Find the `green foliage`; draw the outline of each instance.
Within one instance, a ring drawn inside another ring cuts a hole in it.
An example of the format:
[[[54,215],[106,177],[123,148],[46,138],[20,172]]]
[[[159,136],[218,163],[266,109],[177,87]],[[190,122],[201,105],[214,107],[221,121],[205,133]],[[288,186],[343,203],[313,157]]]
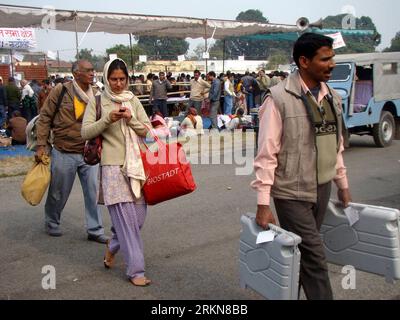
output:
[[[254,22],[268,23],[268,19],[264,17],[262,12],[260,10],[254,9],[248,9],[250,10],[240,12],[236,18],[237,21],[241,21]]]
[[[292,41],[249,40],[245,38],[234,37],[225,39],[225,56],[223,51],[224,47],[224,40],[217,40],[214,45],[210,48],[210,59],[222,59],[224,55],[226,59],[237,59],[238,56],[244,55],[247,60],[256,60],[267,59],[271,62],[267,69],[276,69],[277,65],[289,63],[291,59],[293,43]],[[137,44],[133,46],[133,59],[136,64],[139,55],[146,54],[149,60],[175,60],[178,55],[186,54],[190,44],[186,40],[175,38],[165,38],[145,36],[136,36]],[[356,29],[375,30],[375,36],[344,36],[347,47],[338,49],[336,53],[353,53],[374,52],[380,42],[373,39],[380,39],[380,35],[377,31],[376,27],[371,18],[364,16],[360,18],[356,18]],[[264,23],[268,23],[268,20],[259,9],[250,9],[237,14],[236,21],[248,21]],[[106,50],[107,56],[111,53],[115,53],[126,62],[130,67],[131,57],[129,46],[121,45],[117,45]],[[323,27],[326,28],[342,29],[342,20],[345,15],[327,16],[323,22]],[[193,53],[189,58],[201,60],[204,49],[204,45],[200,44],[196,48]],[[398,35],[392,42],[392,47],[386,50],[399,50],[400,37]]]
[[[223,49],[223,41],[220,41],[221,45],[217,45],[219,42],[219,41],[216,41],[216,42],[210,49],[210,58],[212,59],[216,59],[221,60],[224,58]],[[228,57],[226,51],[225,54],[225,59],[233,59],[238,57]],[[228,41],[225,42],[228,43]]]
[[[135,66],[135,71],[140,72],[142,72],[143,71],[145,66],[146,66],[146,63],[142,62],[138,62],[140,63],[136,63]]]
[[[79,52],[79,59],[91,61],[93,57],[92,55],[93,49],[81,49]],[[75,55],[75,59],[78,59],[77,55]]]
[[[176,60],[178,55],[185,55],[189,47],[189,43],[184,39],[172,38],[165,38],[145,36],[138,36],[134,38],[138,41],[137,45],[142,49],[145,54],[149,56],[149,59],[156,60]]]
[[[289,62],[286,52],[281,51],[277,50],[269,57],[268,62],[268,63],[265,68],[269,70],[277,70],[280,64],[281,65],[288,64]]]
[[[292,50],[293,42],[287,41],[274,41],[266,40],[262,41],[258,40],[250,40],[243,38],[228,38],[225,42],[225,59],[237,59],[238,56],[244,55],[246,60],[260,60],[267,59],[269,56],[274,54],[277,50],[289,60],[291,56]],[[216,57],[217,59],[221,59],[223,55],[223,40],[217,40],[215,44],[210,51],[210,57]]]
[[[380,39],[381,35],[378,33],[375,25],[370,17],[363,16],[360,18],[356,18],[356,29],[363,30],[374,30],[375,32],[374,36],[355,36],[343,35],[346,46],[335,51],[339,54],[348,53],[360,53],[375,52],[377,47],[380,43]],[[341,29],[343,18],[347,15],[343,14],[338,15],[326,17],[323,21],[323,28],[330,28]],[[373,39],[378,39],[377,41]]]
[[[118,44],[113,47],[106,49],[107,57],[111,54],[117,54],[117,56],[121,59],[125,61],[129,68],[131,68],[132,67],[130,46],[127,46],[122,44]],[[135,63],[139,60],[139,55],[143,55],[146,54],[144,50],[136,44],[132,46],[133,63]]]
[[[93,50],[94,49],[81,49],[79,52],[79,59],[86,60],[87,60],[92,63],[93,66],[96,71],[101,71],[103,68],[106,61],[105,57],[101,55],[96,55],[92,54]],[[77,55],[75,55],[75,59],[78,59]]]
[[[246,59],[251,60],[266,59],[269,54],[269,50],[271,42],[265,41],[254,40],[250,40],[239,38],[232,38],[226,39],[225,44],[225,59],[237,59],[237,56],[241,56],[244,55]],[[248,10],[243,12],[240,12],[236,18],[237,21],[244,21],[253,22],[268,23],[268,19],[264,17],[261,11],[253,9]],[[210,57],[215,57],[221,59],[223,55],[223,40],[217,40],[215,44],[210,51]]]
[[[399,52],[400,50],[400,32],[397,32],[396,36],[391,40],[391,46],[385,49],[384,51],[387,52]]]
[[[225,54],[226,59],[237,59],[237,56],[244,55],[246,59],[250,60],[271,58],[283,61],[285,56],[287,63],[290,59],[292,54],[293,41],[270,41],[248,40],[245,38],[231,38],[226,39]],[[375,30],[374,36],[361,36],[357,35],[351,36],[343,35],[347,46],[336,50],[338,54],[343,53],[357,53],[372,52],[376,51],[376,47],[380,44],[380,35],[377,30],[375,25],[370,17],[363,16],[360,18],[356,18],[356,28],[363,30]],[[242,21],[255,21],[265,23],[269,21],[266,19],[259,10],[248,10],[244,12],[240,12],[236,19]],[[323,28],[341,29],[344,14],[326,17],[323,21]],[[210,51],[210,57],[222,58],[223,46],[223,40],[218,40]]]

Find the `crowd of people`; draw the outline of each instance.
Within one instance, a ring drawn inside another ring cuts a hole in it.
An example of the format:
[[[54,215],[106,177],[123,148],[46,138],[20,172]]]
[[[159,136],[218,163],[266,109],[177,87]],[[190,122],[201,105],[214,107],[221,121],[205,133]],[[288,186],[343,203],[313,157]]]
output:
[[[40,82],[34,79],[30,81],[23,79],[18,83],[14,77],[8,77],[8,83],[5,85],[2,77],[0,77],[0,129],[6,130],[6,135],[12,138],[12,145],[26,144],[26,137],[25,130],[29,122],[39,114],[42,107],[52,88],[56,86],[59,83],[63,83],[69,81],[68,79],[53,76]]]
[[[237,109],[243,109],[243,115],[248,115],[251,109],[260,106],[264,95],[268,88],[278,83],[287,77],[286,73],[277,71],[267,75],[263,69],[257,73],[235,74],[229,71],[218,76],[212,71],[203,75],[199,70],[195,70],[193,75],[181,73],[174,77],[171,72],[161,72],[157,74],[149,73],[146,77],[142,75],[129,77],[129,90],[143,102],[148,98],[148,102],[151,107],[149,115],[158,112],[163,118],[189,114],[189,109],[194,107],[199,117],[205,116],[211,118],[211,127],[221,129],[217,124],[217,116],[225,114],[233,118],[238,116]],[[13,145],[26,143],[26,137],[23,133],[28,123],[38,115],[49,93],[57,84],[70,82],[73,77],[60,77],[56,75],[44,80],[40,83],[34,79],[30,81],[24,79],[17,83],[16,79],[10,76],[7,85],[3,85],[3,80],[0,76],[0,129],[6,129],[6,135],[12,138]],[[182,101],[173,104],[169,109],[166,101],[172,97],[187,97],[186,102]],[[234,128],[226,125],[222,128]],[[100,90],[103,85],[98,83]],[[10,121],[13,117],[18,119]]]
[[[169,97],[174,97],[185,96],[190,98],[190,105],[186,107],[186,112],[188,107],[195,107],[198,113],[201,114],[201,108],[203,100],[207,99],[212,81],[209,75],[215,72],[211,72],[203,75],[199,70],[195,70],[192,75],[183,73],[178,74],[175,78],[171,72],[161,72],[158,74],[148,73],[145,80],[144,75],[130,77],[130,89],[136,96],[141,97],[149,96],[151,101],[154,96],[154,100],[165,100],[167,91]],[[277,84],[285,79],[289,74],[285,72],[277,71],[266,74],[265,70],[261,70],[257,73],[248,71],[244,74],[228,72],[213,76],[213,79],[218,79],[221,86],[221,104],[218,109],[221,114],[234,114],[236,109],[240,107],[244,109],[246,114],[249,114],[250,110],[255,107],[259,107],[262,103],[262,98],[268,88]],[[152,86],[155,83],[157,87],[163,87],[163,93],[155,92]]]
[[[197,116],[210,118],[211,122],[210,128],[217,129],[239,129],[243,122],[237,123],[236,127],[226,125],[218,126],[218,117],[221,115],[227,115],[231,119],[249,115],[252,109],[260,107],[263,101],[265,94],[269,88],[276,85],[285,79],[289,74],[277,71],[266,75],[265,70],[261,70],[257,73],[253,72],[247,72],[244,74],[236,74],[229,71],[222,73],[217,76],[212,70],[206,74],[202,74],[199,70],[194,70],[193,75],[182,73],[175,77],[169,72],[161,72],[157,75],[152,73],[148,74],[144,82],[144,75],[130,78],[130,90],[136,95],[142,98],[149,97],[149,105],[151,108],[151,113],[158,112],[165,118],[171,116],[188,115],[190,108],[195,108]],[[168,102],[170,97],[186,97],[186,102],[177,102],[172,104],[172,108],[168,108]],[[238,112],[239,108],[243,110]]]

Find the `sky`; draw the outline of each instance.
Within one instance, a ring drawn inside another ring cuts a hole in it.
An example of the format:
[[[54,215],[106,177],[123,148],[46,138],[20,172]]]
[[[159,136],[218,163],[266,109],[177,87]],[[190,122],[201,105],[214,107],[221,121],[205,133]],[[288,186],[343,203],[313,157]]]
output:
[[[234,20],[240,12],[250,9],[259,9],[271,23],[295,24],[299,17],[307,17],[311,23],[329,15],[335,15],[350,11],[355,13],[356,17],[367,16],[371,17],[382,37],[382,43],[377,49],[381,50],[389,46],[391,41],[400,29],[400,1],[396,0],[368,0],[338,0],[334,1],[312,0],[212,0],[155,0],[149,1],[121,0],[117,1],[103,0],[74,0],[62,1],[40,0],[20,0],[14,1],[0,0],[1,4],[22,5],[37,7],[52,6],[57,9],[145,14],[160,15],[168,15],[201,18],[228,19]],[[40,30],[36,32],[37,51],[59,51],[60,59],[67,60],[73,60],[76,53],[75,44],[75,34],[71,32],[51,31]],[[81,44],[80,49],[84,48],[93,49],[93,54],[104,54],[106,49],[117,44],[129,45],[129,36],[100,33],[88,33]],[[194,49],[199,43],[203,43],[202,39],[190,40],[190,50]],[[78,34],[80,40],[83,34]]]

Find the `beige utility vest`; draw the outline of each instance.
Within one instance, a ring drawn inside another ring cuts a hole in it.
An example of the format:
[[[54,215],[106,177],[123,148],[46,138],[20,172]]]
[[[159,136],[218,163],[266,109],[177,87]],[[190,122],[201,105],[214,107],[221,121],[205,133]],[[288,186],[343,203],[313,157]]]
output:
[[[270,88],[269,95],[273,98],[275,105],[280,113],[283,125],[283,131],[281,139],[281,149],[277,157],[278,165],[275,171],[275,180],[271,190],[271,196],[278,199],[298,200],[316,203],[317,199],[317,186],[331,181],[336,174],[336,166],[338,149],[342,127],[341,110],[341,97],[334,91],[330,90],[333,96],[324,98],[320,106],[312,96],[302,93],[299,74],[295,71],[288,79],[274,87]],[[318,108],[323,107],[325,113],[324,120]],[[331,107],[329,100],[333,106]]]

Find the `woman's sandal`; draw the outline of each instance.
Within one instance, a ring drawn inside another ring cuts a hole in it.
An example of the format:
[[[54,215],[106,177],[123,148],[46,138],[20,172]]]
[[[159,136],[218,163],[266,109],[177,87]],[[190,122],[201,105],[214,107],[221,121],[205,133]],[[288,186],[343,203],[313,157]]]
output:
[[[149,285],[151,284],[151,280],[146,278],[147,277],[135,277],[137,278],[130,279],[130,281],[133,285],[138,286],[144,287]]]
[[[110,269],[113,265],[114,263],[115,255],[111,253],[111,251],[109,249],[109,244],[110,240],[107,240],[106,247],[106,251],[103,262],[106,269]]]

